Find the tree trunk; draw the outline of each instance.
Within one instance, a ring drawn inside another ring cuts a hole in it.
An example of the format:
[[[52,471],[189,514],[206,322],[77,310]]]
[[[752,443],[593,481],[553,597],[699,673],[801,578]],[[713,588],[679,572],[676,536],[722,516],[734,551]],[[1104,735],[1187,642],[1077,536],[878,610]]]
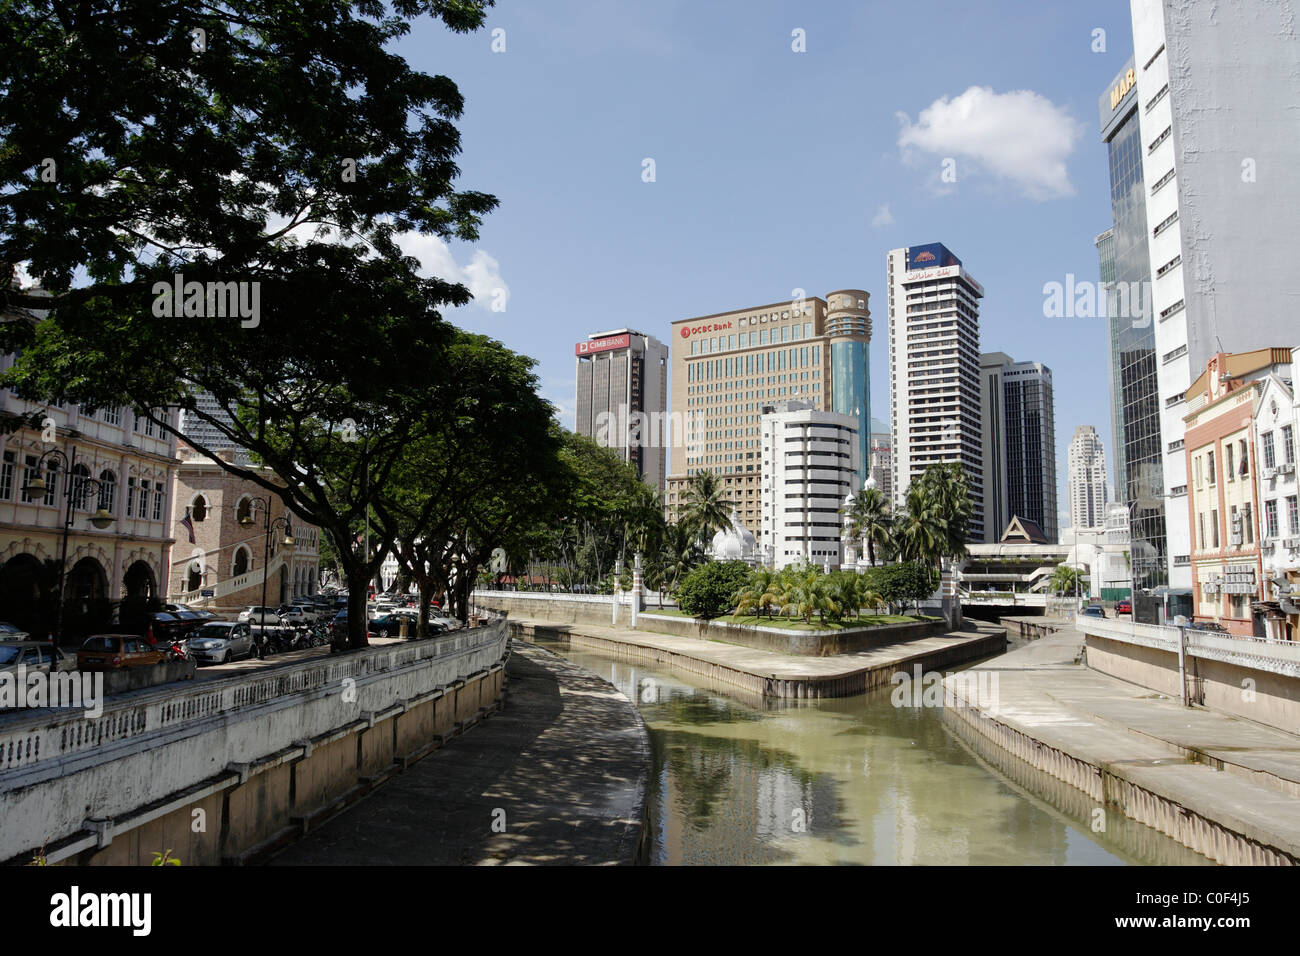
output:
[[[370,565],[348,560],[345,565],[349,593],[348,610],[348,649],[355,649],[368,646],[367,631],[367,587],[370,577]]]

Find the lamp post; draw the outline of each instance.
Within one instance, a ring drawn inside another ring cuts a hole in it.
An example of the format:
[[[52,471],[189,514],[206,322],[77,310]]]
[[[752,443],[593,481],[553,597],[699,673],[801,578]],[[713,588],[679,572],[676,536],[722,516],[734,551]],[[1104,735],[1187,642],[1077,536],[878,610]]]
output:
[[[90,477],[75,475],[76,449],[74,445],[68,455],[56,448],[48,450],[40,456],[35,467],[35,477],[22,487],[28,495],[43,497],[49,485],[41,476],[42,467],[48,458],[62,462],[61,470],[66,475],[64,492],[65,512],[61,533],[58,592],[53,640],[55,651],[52,655],[51,672],[58,671],[58,649],[61,645],[65,597],[67,552],[69,535],[79,498],[83,503],[88,493],[102,494],[104,483]],[[114,520],[107,508],[99,506],[90,520],[92,525],[99,530],[106,529]]]
[[[291,553],[294,547],[294,541],[291,531],[291,524],[288,512],[272,521],[271,516],[271,497],[252,496],[252,501],[265,505],[265,530],[262,593],[259,618],[263,630],[260,634],[261,642],[265,640],[265,624],[266,592],[269,573],[269,558],[272,533],[282,525],[285,533],[282,545],[286,553]],[[251,528],[255,523],[255,507],[251,507],[248,514],[239,519],[239,525]]]

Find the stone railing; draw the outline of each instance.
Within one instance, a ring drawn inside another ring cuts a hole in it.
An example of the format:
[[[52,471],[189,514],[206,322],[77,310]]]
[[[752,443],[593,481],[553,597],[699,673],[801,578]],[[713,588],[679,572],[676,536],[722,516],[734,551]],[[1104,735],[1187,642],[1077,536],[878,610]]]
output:
[[[506,655],[508,632],[505,618],[485,626],[457,631],[438,638],[376,646],[345,654],[314,657],[209,680],[151,688],[104,700],[100,715],[88,718],[82,710],[11,711],[0,717],[0,858],[6,860],[93,827],[96,820],[110,821],[187,790],[231,768],[247,767],[285,749],[338,733],[340,727],[365,726],[498,664]]]
[[[1186,628],[1185,651],[1192,656],[1300,679],[1300,642],[1232,636]],[[1177,654],[1180,646],[1180,627],[1135,623],[1080,617],[1075,626],[1085,634],[1129,644],[1148,647]]]
[[[255,585],[260,585],[264,579],[271,579],[284,565],[283,554],[276,554],[266,567],[248,571],[240,575],[216,582],[211,588],[205,588],[173,595],[176,603],[198,606],[203,606],[203,602],[217,600]],[[206,597],[202,595],[202,590],[213,590],[213,595]]]

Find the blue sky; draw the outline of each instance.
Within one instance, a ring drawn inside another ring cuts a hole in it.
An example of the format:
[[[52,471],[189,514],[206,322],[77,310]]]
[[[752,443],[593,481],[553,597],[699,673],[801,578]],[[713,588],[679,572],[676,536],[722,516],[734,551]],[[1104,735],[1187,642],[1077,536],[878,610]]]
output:
[[[544,4],[499,0],[482,31],[458,36],[422,20],[397,48],[417,69],[451,76],[465,96],[461,187],[489,191],[501,200],[475,244],[413,244],[428,266],[469,283],[479,300],[449,317],[537,359],[544,393],[572,427],[574,343],[594,331],[630,326],[666,340],[671,321],[788,298],[797,287],[812,295],[852,286],[872,293],[872,413],[888,420],[885,255],[891,248],[936,241],[946,243],[987,290],[981,311],[981,348],[1049,364],[1055,379],[1060,511],[1065,511],[1065,450],[1076,424],[1095,424],[1111,457],[1108,344],[1103,318],[1044,319],[1043,283],[1099,277],[1094,237],[1111,225],[1106,152],[1098,137],[1098,98],[1132,53],[1128,2],[828,3],[549,0]],[[954,159],[956,183],[941,180],[944,158]],[[642,182],[643,159],[655,161],[655,182]],[[504,312],[490,309],[494,289],[503,289]],[[803,30],[806,52],[794,53],[794,30]],[[1105,52],[1093,52],[1097,29],[1105,30]]]

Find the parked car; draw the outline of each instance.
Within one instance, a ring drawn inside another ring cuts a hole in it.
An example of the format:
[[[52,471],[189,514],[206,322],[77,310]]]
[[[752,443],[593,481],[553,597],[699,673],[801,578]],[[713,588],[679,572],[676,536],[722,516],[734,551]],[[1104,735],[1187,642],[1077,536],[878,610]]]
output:
[[[307,613],[301,606],[293,605],[294,606],[285,605],[278,609],[279,620],[282,625],[304,625],[310,622]]]
[[[192,612],[180,611],[171,612],[159,611],[148,615],[148,626],[152,631],[154,643],[158,645],[185,640],[191,632],[205,622]]]
[[[1105,618],[1106,617],[1104,608],[1098,605],[1090,605],[1081,610],[1080,615],[1087,617]]]
[[[77,653],[77,668],[83,671],[99,671],[154,666],[165,663],[168,656],[165,650],[156,650],[150,647],[143,637],[131,634],[104,634],[92,636],[86,639]]]
[[[168,603],[162,605],[162,610],[170,613],[174,613],[180,611],[187,612],[196,615],[199,619],[204,621],[217,619],[218,615],[209,609],[195,608],[184,604]]]
[[[281,618],[275,608],[256,606],[249,606],[238,614],[238,621],[242,623],[254,623],[269,626],[278,626]]]
[[[440,626],[443,631],[452,630],[460,627],[460,621],[447,616],[439,610],[431,610],[428,619],[430,624]]]
[[[400,636],[402,623],[406,623],[408,627],[408,633],[413,634],[417,622],[408,616],[394,613],[390,613],[371,619],[367,625],[368,631],[383,637],[395,637]]]
[[[241,657],[257,657],[257,645],[253,639],[252,626],[246,622],[235,622],[213,621],[204,625],[193,634],[186,645],[186,652],[199,663],[225,663]]]
[[[1131,601],[1127,599],[1123,599],[1117,603],[1115,610],[1116,610],[1116,614],[1132,614],[1132,606]]]
[[[59,670],[71,669],[72,657],[60,649],[56,649],[51,642],[37,642],[21,640],[3,639],[0,643],[0,671],[16,671],[20,665],[24,667],[27,673],[50,671],[52,662],[57,654]]]
[[[7,622],[0,622],[0,640],[21,640],[25,639],[29,636],[27,632],[23,631],[16,626]]]

